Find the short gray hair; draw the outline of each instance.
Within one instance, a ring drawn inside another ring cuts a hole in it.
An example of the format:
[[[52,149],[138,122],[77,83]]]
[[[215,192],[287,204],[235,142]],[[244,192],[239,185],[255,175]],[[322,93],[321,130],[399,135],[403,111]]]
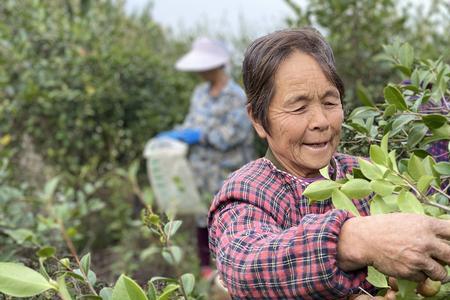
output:
[[[252,42],[245,52],[242,71],[245,91],[247,95],[247,104],[253,119],[261,124],[266,132],[270,134],[270,126],[268,116],[268,111],[270,103],[275,93],[274,79],[277,71],[280,65],[290,54],[296,50],[310,55],[317,61],[328,80],[337,88],[340,94],[341,100],[344,98],[345,90],[343,82],[337,73],[333,53],[331,48],[322,35],[315,29],[311,27],[305,27],[298,29],[287,29],[274,32],[259,38]]]

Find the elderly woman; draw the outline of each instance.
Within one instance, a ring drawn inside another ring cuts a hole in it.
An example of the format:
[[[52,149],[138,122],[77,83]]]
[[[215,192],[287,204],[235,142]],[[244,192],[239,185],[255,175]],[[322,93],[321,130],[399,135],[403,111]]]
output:
[[[342,99],[344,95],[344,86],[336,71],[331,48],[320,34],[311,28],[278,31],[255,40],[246,51],[243,67],[244,84],[248,99],[247,109],[255,129],[259,136],[267,140],[268,150],[266,156],[247,164],[230,176],[214,199],[209,216],[210,246],[216,257],[218,270],[233,299],[345,299],[362,291],[375,291],[366,280],[368,266],[373,266],[387,275],[418,281],[427,279],[442,280],[448,276],[440,262],[450,263],[450,246],[446,243],[450,237],[450,222],[419,215],[398,213],[385,215],[369,216],[368,199],[354,201],[362,217],[356,217],[346,211],[334,209],[330,201],[309,203],[302,193],[310,183],[322,179],[319,170],[328,165],[331,178],[342,178],[358,164],[355,157],[335,152],[339,143],[343,118]]]

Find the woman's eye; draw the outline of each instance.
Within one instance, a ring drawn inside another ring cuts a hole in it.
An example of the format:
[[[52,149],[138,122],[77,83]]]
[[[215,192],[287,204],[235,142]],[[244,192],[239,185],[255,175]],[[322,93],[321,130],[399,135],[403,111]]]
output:
[[[295,109],[294,108],[294,112],[301,112],[305,110],[306,108],[306,106],[302,106],[300,107],[299,107]]]
[[[334,106],[339,105],[335,102],[333,101],[329,101],[325,102],[325,105],[328,106]]]

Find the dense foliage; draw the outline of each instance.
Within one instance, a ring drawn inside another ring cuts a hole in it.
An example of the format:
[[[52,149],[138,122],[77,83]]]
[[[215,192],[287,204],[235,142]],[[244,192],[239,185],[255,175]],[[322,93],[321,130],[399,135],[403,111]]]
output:
[[[424,2],[417,6],[417,2],[385,0],[381,1],[362,0],[336,1],[311,0],[304,6],[295,1],[284,0],[292,9],[294,16],[286,20],[290,26],[297,26],[312,25],[317,27],[325,34],[333,49],[339,74],[342,76],[347,89],[347,109],[353,108],[358,104],[357,89],[362,84],[373,95],[375,101],[382,101],[382,88],[387,80],[398,80],[398,75],[379,57],[383,52],[382,45],[392,43],[397,40],[408,42],[423,59],[432,58],[443,56],[446,61],[450,60],[450,53],[447,45],[448,35],[450,28],[450,5],[448,1],[440,0],[430,1],[426,6]]]
[[[182,120],[187,109],[190,92],[193,82],[191,78],[175,73],[173,66],[178,44],[169,42],[157,24],[145,15],[136,18],[126,16],[121,6],[107,1],[7,1],[0,4],[0,18],[2,22],[0,28],[0,66],[2,113],[8,120],[9,129],[14,141],[19,143],[25,134],[31,137],[37,152],[59,172],[64,171],[76,175],[86,166],[101,172],[111,169],[117,164],[125,164],[140,156],[146,139]]]
[[[322,201],[331,198],[334,207],[350,211],[356,215],[360,215],[351,199],[360,199],[372,195],[369,203],[371,215],[400,212],[430,215],[437,218],[450,219],[450,164],[449,160],[450,142],[450,65],[440,60],[414,60],[414,50],[409,44],[395,44],[385,47],[385,56],[396,68],[400,68],[405,74],[405,79],[400,83],[388,83],[383,90],[384,103],[375,104],[369,95],[361,90],[361,97],[366,104],[353,110],[345,126],[356,133],[352,141],[347,141],[347,150],[366,149],[365,156],[369,156],[370,160],[359,158],[359,169],[354,169],[352,174],[341,180],[334,181],[330,179],[327,172],[321,172],[327,179],[313,183],[303,192],[312,201]],[[434,297],[433,299],[447,299],[450,291],[450,285],[429,281],[429,286],[434,285],[430,290],[425,291],[414,282],[398,279],[396,285],[396,299],[423,299],[420,295]],[[368,267],[368,280],[374,285],[381,289],[380,293],[384,294],[387,288],[392,288],[385,276],[373,267]],[[441,150],[432,152],[430,147],[436,147],[438,143]]]

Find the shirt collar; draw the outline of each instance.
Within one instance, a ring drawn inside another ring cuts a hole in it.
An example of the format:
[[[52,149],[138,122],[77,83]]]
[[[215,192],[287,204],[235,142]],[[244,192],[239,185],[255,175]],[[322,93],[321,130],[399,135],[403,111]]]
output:
[[[225,94],[230,92],[232,90],[234,81],[233,83],[233,81],[232,78],[228,78],[228,80],[226,84],[222,89],[217,97],[217,98],[220,97]],[[208,82],[206,82],[205,89],[204,88],[204,93],[208,93],[209,95],[209,91],[211,87],[211,84]]]
[[[278,160],[274,155],[271,149],[268,146],[266,153],[264,157],[273,163],[274,166],[278,169],[284,172],[288,172],[287,171],[284,167]]]

